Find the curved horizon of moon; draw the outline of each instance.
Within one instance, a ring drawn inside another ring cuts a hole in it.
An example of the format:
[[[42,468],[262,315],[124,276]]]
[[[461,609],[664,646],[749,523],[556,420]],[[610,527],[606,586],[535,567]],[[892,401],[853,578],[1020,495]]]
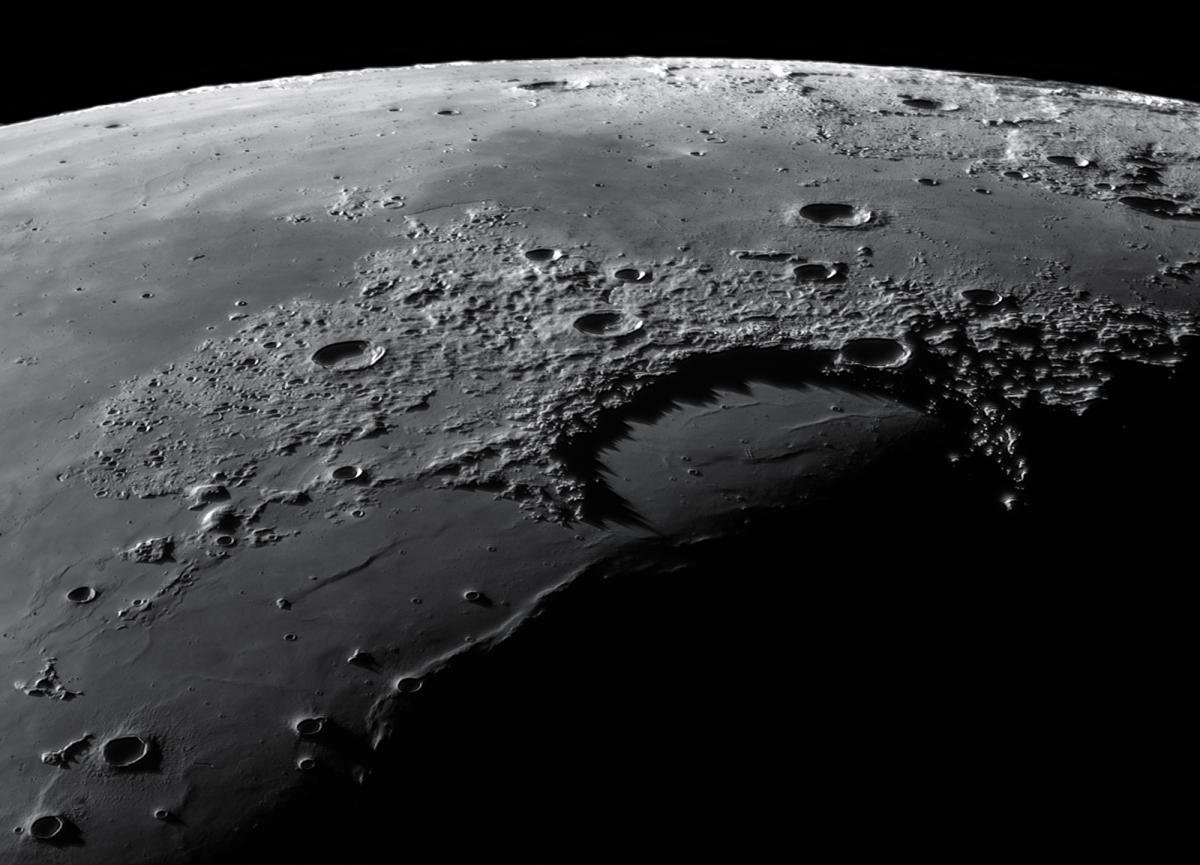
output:
[[[506,642],[554,598],[648,544],[679,548],[715,536],[746,515],[823,495],[842,477],[891,452],[933,453],[952,440],[988,471],[996,510],[1019,510],[1040,469],[1027,455],[1029,410],[1084,418],[1126,368],[1172,370],[1198,332],[1193,282],[1200,271],[1200,105],[1107,89],[935,71],[782,61],[628,58],[450,64],[329,74],[188,91],[0,127],[0,279],[6,304],[0,379],[9,420],[0,427],[0,655],[15,684],[2,692],[1,860],[38,862],[65,848],[74,862],[140,862],[210,846],[316,776],[368,789],[410,710],[463,662]]]

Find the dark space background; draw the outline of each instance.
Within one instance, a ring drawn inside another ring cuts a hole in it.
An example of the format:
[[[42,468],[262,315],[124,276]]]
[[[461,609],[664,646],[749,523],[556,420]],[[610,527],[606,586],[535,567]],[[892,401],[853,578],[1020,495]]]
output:
[[[711,7],[657,2],[636,4],[469,6],[459,4],[366,13],[329,7],[301,13],[297,7],[267,14],[250,6],[223,12],[215,8],[166,10],[140,15],[116,12],[83,22],[76,13],[36,12],[24,28],[9,21],[0,63],[4,84],[0,124],[194,87],[352,69],[450,61],[595,56],[701,56],[811,60],[944,69],[1108,86],[1169,97],[1200,100],[1200,75],[1184,44],[1172,38],[1170,19],[1126,7],[1101,14],[1100,6],[1075,3],[1008,6],[840,3]]]
[[[381,761],[376,788],[360,789],[339,778],[318,779],[262,825],[242,827],[235,852],[223,847],[213,862],[389,862],[430,846],[452,855],[479,844],[514,852],[550,851],[565,859],[615,844],[623,855],[697,853],[836,850],[840,859],[869,848],[973,856],[984,851],[1068,853],[1093,844],[1145,854],[1183,809],[1168,793],[1182,721],[1189,627],[1184,556],[1194,555],[1195,493],[1200,477],[1189,404],[1200,383],[1195,359],[1175,374],[1136,377],[1086,424],[1040,416],[1042,450],[1029,456],[1043,479],[1018,514],[1003,514],[987,478],[942,474],[929,453],[899,454],[823,505],[764,518],[711,550],[651,552],[625,576],[581,586],[560,611],[493,654],[457,666],[451,680],[431,683],[406,735]],[[64,33],[49,10],[37,28],[11,34],[0,67],[6,84],[1,123],[193,87],[358,68],[463,60],[642,55],[801,59],[934,68],[1098,85],[1200,101],[1200,77],[1172,22],[1127,7],[1107,14],[1086,5],[845,7],[647,4],[632,8],[607,5],[514,6],[485,13],[452,4],[374,16],[363,8],[283,9],[269,22],[212,9],[160,8],[163,21],[110,19]]]

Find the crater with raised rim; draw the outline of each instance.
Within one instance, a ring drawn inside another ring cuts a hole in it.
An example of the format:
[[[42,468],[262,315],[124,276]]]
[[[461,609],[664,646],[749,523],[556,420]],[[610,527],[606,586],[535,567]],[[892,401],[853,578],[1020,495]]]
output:
[[[94,600],[98,596],[98,592],[93,586],[80,586],[69,590],[66,594],[66,598],[70,601],[77,604],[87,604]]]
[[[644,325],[641,319],[618,310],[603,310],[585,314],[575,319],[574,324],[575,329],[590,336],[610,338],[626,336],[635,332]]]
[[[365,340],[344,340],[324,345],[312,354],[312,361],[321,367],[335,371],[354,371],[369,368],[379,361],[385,353],[385,348]]]
[[[50,841],[57,840],[65,834],[67,824],[64,818],[56,814],[38,816],[30,823],[29,830],[30,836],[39,841]]]
[[[820,225],[832,227],[857,227],[868,223],[873,217],[872,211],[866,208],[847,203],[829,202],[819,202],[805,205],[799,209],[800,216],[809,221]]]
[[[793,275],[798,281],[809,282],[835,282],[844,280],[849,267],[845,264],[840,262],[812,262],[799,265],[793,269]]]
[[[136,735],[124,735],[107,740],[102,747],[101,753],[104,762],[112,768],[121,769],[130,769],[143,767],[149,762],[153,751],[153,745],[149,739]]]

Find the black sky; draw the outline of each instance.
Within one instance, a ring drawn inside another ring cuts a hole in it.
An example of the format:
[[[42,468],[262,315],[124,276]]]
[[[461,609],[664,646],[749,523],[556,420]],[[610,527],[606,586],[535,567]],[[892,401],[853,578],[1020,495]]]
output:
[[[1200,79],[1194,59],[1169,47],[1168,26],[1131,11],[1101,17],[1083,7],[1025,7],[1021,12],[966,6],[943,9],[923,3],[882,12],[866,3],[789,6],[786,12],[759,5],[741,12],[736,5],[701,21],[684,5],[654,1],[635,6],[525,6],[480,13],[466,6],[425,7],[421,13],[341,18],[331,6],[315,20],[293,14],[272,20],[224,19],[219,13],[172,25],[104,19],[28,43],[15,38],[0,58],[6,88],[0,109],[0,124],[198,86],[370,67],[446,61],[595,56],[700,56],[817,60],[944,69],[1098,85],[1200,101]]]

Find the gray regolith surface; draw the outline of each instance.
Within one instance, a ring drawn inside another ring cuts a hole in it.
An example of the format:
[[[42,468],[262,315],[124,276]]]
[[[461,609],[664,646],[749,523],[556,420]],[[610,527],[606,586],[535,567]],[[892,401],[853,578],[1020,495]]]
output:
[[[692,485],[682,498],[654,498],[679,441],[745,443],[724,427],[625,425],[630,450],[598,442],[635,400],[697,362],[718,366],[726,353],[762,366],[790,357],[820,380],[800,407],[827,450],[807,466],[816,479],[937,426],[950,426],[1005,479],[1004,503],[1016,508],[1038,469],[1023,458],[1022,410],[1034,405],[1081,416],[1105,399],[1115,362],[1171,369],[1196,327],[1195,279],[1200,278],[1200,106],[1100,88],[944,72],[781,61],[634,58],[459,64],[340,73],[182,92],[0,127],[0,394],[0,659],[14,684],[0,694],[0,861],[144,862],[212,846],[265,813],[314,768],[367,785],[371,761],[296,732],[298,720],[328,717],[371,752],[402,732],[405,706],[465,653],[484,652],[513,633],[546,598],[648,535],[687,543],[713,519],[760,493],[758,466],[781,465],[805,443],[754,413],[799,399],[767,386],[726,400],[759,434],[740,469],[715,459],[679,482]],[[607,513],[578,467],[599,463],[636,519]]]

